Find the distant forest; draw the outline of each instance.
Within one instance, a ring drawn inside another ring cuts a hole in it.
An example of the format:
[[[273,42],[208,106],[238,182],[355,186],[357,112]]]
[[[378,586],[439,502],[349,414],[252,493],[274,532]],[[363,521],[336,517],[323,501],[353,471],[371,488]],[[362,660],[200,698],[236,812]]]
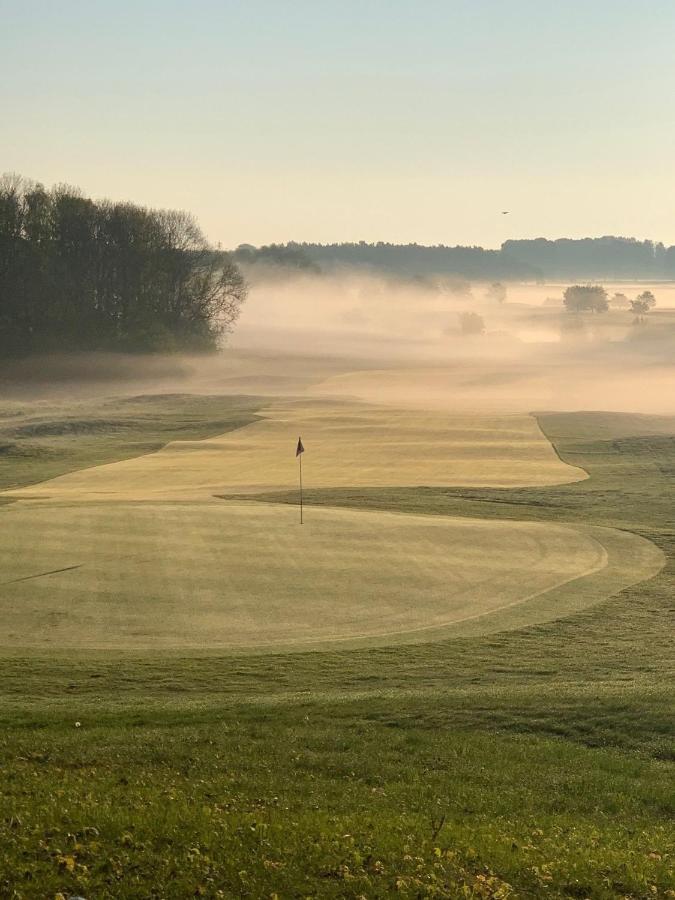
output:
[[[250,265],[290,268],[309,271],[326,271],[340,267],[356,267],[379,271],[402,277],[437,275],[461,276],[470,279],[533,280],[540,276],[539,270],[529,264],[520,262],[499,251],[473,247],[446,247],[441,245],[429,247],[417,244],[401,245],[379,242],[372,245],[364,242],[333,244],[328,245],[290,242],[284,245],[269,245],[258,248],[243,244],[232,254],[235,261]]]
[[[236,265],[226,255],[214,253],[191,216],[182,212],[152,210],[131,204],[89,200],[72,187],[58,186],[50,190],[16,176],[0,177],[0,354],[5,356],[73,349],[146,351],[183,349],[200,350],[214,349],[220,335],[232,326],[246,293],[245,282]]]
[[[350,267],[413,279],[441,276],[497,281],[520,280],[675,279],[675,248],[648,241],[613,237],[579,240],[510,240],[498,250],[465,247],[354,243],[330,244],[294,243],[257,247],[242,244],[231,254],[212,248],[189,213],[149,209],[129,203],[90,200],[74,188],[61,185],[50,190],[18,176],[0,177],[0,353],[3,357],[41,352],[79,350],[161,351],[214,349],[236,320],[247,291],[242,270],[253,276],[276,277],[281,273],[319,273]]]
[[[675,247],[666,247],[661,243],[618,237],[575,239],[508,240],[497,250],[487,250],[480,247],[405,245],[363,242],[332,244],[294,243],[257,248],[242,244],[234,253],[234,259],[249,265],[262,264],[302,269],[326,270],[344,266],[354,266],[403,276],[451,274],[470,279],[533,280],[620,279],[675,279]]]
[[[633,238],[611,237],[548,240],[543,238],[532,240],[510,240],[502,244],[502,253],[538,270],[547,279],[600,279],[675,279],[675,246],[666,247],[663,243],[656,243],[649,240],[639,241]]]

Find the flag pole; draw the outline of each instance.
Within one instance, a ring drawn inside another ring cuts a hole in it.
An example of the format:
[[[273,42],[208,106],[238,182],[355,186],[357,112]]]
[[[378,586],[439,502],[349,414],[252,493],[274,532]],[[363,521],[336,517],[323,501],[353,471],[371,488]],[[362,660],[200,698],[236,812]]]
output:
[[[304,447],[301,438],[299,436],[296,451],[296,457],[299,461],[299,477],[300,499],[300,524],[303,525],[303,494],[302,471],[302,455],[304,452]]]
[[[303,525],[303,495],[302,472],[302,452],[299,455],[299,474],[300,496],[300,524]]]

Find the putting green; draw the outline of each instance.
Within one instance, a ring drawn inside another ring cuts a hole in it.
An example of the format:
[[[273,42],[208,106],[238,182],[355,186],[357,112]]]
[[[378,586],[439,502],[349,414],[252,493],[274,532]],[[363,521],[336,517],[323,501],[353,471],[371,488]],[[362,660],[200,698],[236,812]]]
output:
[[[4,652],[83,650],[272,650],[354,643],[386,643],[501,630],[565,615],[598,601],[617,589],[653,574],[662,565],[661,553],[646,540],[611,530],[509,521],[487,521],[320,508],[307,509],[306,525],[297,524],[297,509],[288,506],[217,501],[201,503],[63,503],[51,501],[27,501],[0,507],[0,601],[3,625],[0,640]]]
[[[287,490],[297,485],[297,464],[293,454],[299,433],[307,450],[302,462],[306,487],[425,486],[465,485],[505,487],[567,483],[585,478],[586,473],[561,461],[531,415],[458,415],[420,410],[400,410],[357,403],[321,401],[289,401],[269,406],[258,422],[209,440],[172,442],[159,452],[65,475],[35,486],[11,492],[15,496],[50,497],[69,500],[204,500],[218,494]]]

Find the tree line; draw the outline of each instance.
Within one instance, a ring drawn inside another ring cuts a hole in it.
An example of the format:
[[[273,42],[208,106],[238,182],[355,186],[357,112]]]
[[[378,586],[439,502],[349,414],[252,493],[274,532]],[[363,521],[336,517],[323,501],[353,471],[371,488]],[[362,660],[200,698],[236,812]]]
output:
[[[375,270],[403,277],[451,274],[471,279],[541,281],[549,279],[675,279],[675,246],[667,247],[662,243],[619,237],[603,237],[594,239],[524,240],[510,240],[503,243],[500,250],[490,250],[475,246],[467,247],[459,246],[355,242],[326,244],[293,242],[263,246],[241,245],[234,253],[235,258],[245,264],[275,266],[281,268],[311,271],[332,269],[345,266]]]
[[[251,265],[265,264],[311,272],[324,271],[347,266],[379,271],[399,277],[450,275],[476,279],[533,280],[540,275],[538,270],[499,251],[473,247],[426,246],[418,244],[401,245],[382,242],[371,243],[359,242],[327,244],[290,242],[286,244],[273,244],[257,248],[250,245],[240,245],[234,253],[235,260]]]
[[[236,320],[247,289],[237,265],[226,255],[213,252],[192,216],[184,212],[150,209],[126,202],[94,201],[75,188],[59,185],[48,191],[43,185],[13,175],[0,177],[0,354],[11,355],[74,349],[146,351],[185,349],[199,351],[213,349]]]
[[[636,317],[635,321],[639,323],[643,322],[645,317],[656,304],[656,298],[652,291],[644,290],[634,298],[630,299],[622,292],[615,292],[610,298],[607,291],[602,285],[588,284],[584,285],[572,285],[565,290],[563,296],[563,304],[567,311],[573,313],[589,312],[594,313],[603,313],[608,311],[611,306],[618,309],[629,308]]]
[[[502,243],[502,251],[539,271],[547,279],[569,279],[573,278],[604,279],[675,279],[675,246],[666,247],[663,243],[646,240],[640,241],[633,238],[607,236],[598,238],[548,240],[543,238],[531,240],[510,240]]]

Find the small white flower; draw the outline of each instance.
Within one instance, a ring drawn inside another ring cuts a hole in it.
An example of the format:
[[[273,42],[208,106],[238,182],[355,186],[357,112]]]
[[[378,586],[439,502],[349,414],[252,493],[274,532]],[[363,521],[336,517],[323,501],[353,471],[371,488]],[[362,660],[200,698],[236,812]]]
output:
[[[77,728],[81,727],[81,722],[77,721],[75,723],[75,727]]]

